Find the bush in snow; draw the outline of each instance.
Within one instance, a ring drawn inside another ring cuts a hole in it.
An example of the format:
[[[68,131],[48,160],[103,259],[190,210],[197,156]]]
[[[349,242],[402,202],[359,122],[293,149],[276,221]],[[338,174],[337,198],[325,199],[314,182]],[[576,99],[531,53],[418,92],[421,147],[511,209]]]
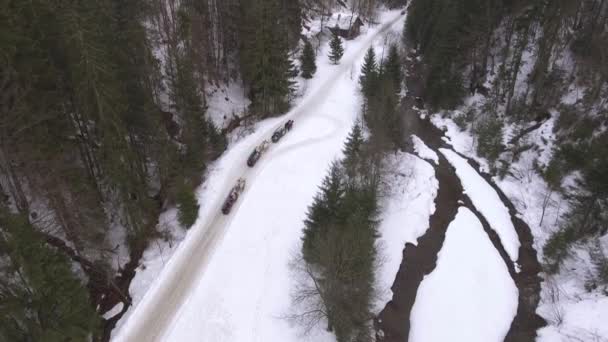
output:
[[[592,269],[588,278],[586,282],[585,286],[588,291],[591,291],[599,287],[603,287],[604,292],[608,291],[608,258],[605,253],[599,240],[595,240],[591,242],[589,249],[589,254],[591,262]]]
[[[590,141],[582,141],[575,144],[563,144],[557,152],[552,163],[555,170],[562,171],[552,177],[559,179],[561,175],[575,170],[580,172],[580,176],[577,181],[578,190],[574,193],[566,194],[570,203],[570,207],[559,230],[551,236],[544,248],[545,258],[550,271],[557,271],[561,263],[568,254],[568,250],[573,243],[586,240],[597,240],[608,233],[608,177],[608,159],[604,156],[608,155],[608,134],[603,134]]]
[[[543,248],[545,269],[549,273],[555,273],[559,271],[559,267],[564,259],[568,256],[570,246],[576,239],[572,229],[562,228],[552,234]]]
[[[479,155],[488,159],[493,168],[503,149],[502,141],[503,131],[503,123],[501,119],[495,116],[487,115],[477,122],[474,128],[474,130],[477,136],[477,151]]]
[[[179,190],[176,197],[177,202],[178,214],[178,219],[180,224],[186,228],[190,228],[194,223],[198,216],[199,205],[192,188],[185,185],[183,185]]]

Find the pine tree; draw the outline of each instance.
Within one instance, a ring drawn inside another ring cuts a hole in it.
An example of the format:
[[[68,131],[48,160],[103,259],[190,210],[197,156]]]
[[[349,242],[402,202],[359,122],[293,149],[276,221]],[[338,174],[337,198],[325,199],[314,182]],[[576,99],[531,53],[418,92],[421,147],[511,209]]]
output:
[[[286,60],[287,66],[285,70],[284,78],[287,85],[288,93],[287,95],[290,103],[293,96],[297,90],[297,82],[293,79],[300,73],[292,58],[289,55]]]
[[[348,159],[356,155],[360,152],[362,145],[364,141],[361,127],[359,122],[356,122],[353,127],[347,138],[343,151],[346,159]]]
[[[356,122],[348,136],[343,150],[344,156],[344,160],[343,162],[346,174],[352,179],[356,174],[357,168],[360,158],[360,154],[362,146],[364,142],[361,126],[359,122]]]
[[[317,68],[315,58],[315,53],[312,45],[309,40],[306,40],[300,60],[301,62],[302,77],[307,79],[311,79],[315,73]]]
[[[398,101],[397,93],[395,92],[393,80],[387,78],[385,72],[380,79],[376,82],[373,95],[369,98],[364,111],[364,117],[371,133],[371,139],[376,147],[389,148],[400,146],[401,140],[401,135],[402,119],[397,109]]]
[[[392,148],[398,148],[401,146],[402,138],[402,121],[397,109],[398,101],[392,80],[385,80],[384,94],[382,98],[382,105],[380,114],[384,132],[382,133],[388,140]]]
[[[397,94],[401,91],[402,73],[399,54],[396,44],[392,44],[389,50],[389,54],[385,64],[384,63],[383,72],[385,73],[385,77],[387,77],[393,81],[394,90]]]
[[[351,341],[368,340],[370,335],[369,326],[361,323],[366,321],[371,316],[373,299],[375,292],[374,270],[377,262],[376,240],[378,236],[377,229],[378,221],[377,182],[359,182],[348,184],[344,174],[334,164],[324,182],[320,192],[312,208],[316,207],[317,211],[310,210],[306,224],[312,221],[320,225],[314,230],[305,227],[303,251],[304,261],[315,265],[313,279],[316,286],[310,289],[321,297],[321,303],[324,307],[329,330],[335,333],[337,341]],[[350,155],[357,154],[357,147],[361,139],[361,131],[356,125],[345,148]],[[322,204],[329,204],[336,193],[340,193],[336,208],[323,213],[321,209],[326,209]],[[330,216],[329,220],[318,220],[323,214]],[[339,192],[335,191],[341,183]],[[312,213],[320,215],[315,217]]]
[[[366,101],[370,99],[373,95],[376,81],[378,77],[378,67],[376,61],[375,52],[373,48],[374,47],[370,47],[367,52],[364,59],[364,63],[362,67],[361,74],[359,78],[359,82],[361,89]]]
[[[0,340],[13,341],[48,341],[52,342],[69,341],[86,341],[99,327],[99,317],[89,302],[89,297],[86,289],[72,270],[72,264],[56,250],[48,247],[42,236],[23,217],[10,214],[0,208],[0,256],[3,260],[0,279],[0,297],[2,301],[0,313]]]
[[[345,190],[342,178],[343,174],[341,166],[338,162],[334,162],[331,166],[328,175],[325,177],[319,190],[307,212],[307,216],[304,222],[305,227],[303,231],[303,244],[302,249],[305,260],[310,263],[318,262],[315,257],[314,248],[314,244],[317,239],[321,238],[326,234],[328,226],[332,223],[337,221],[341,201]]]
[[[334,34],[331,41],[330,42],[330,47],[331,49],[329,57],[331,62],[334,64],[338,64],[344,53],[344,50],[341,38],[338,35]]]

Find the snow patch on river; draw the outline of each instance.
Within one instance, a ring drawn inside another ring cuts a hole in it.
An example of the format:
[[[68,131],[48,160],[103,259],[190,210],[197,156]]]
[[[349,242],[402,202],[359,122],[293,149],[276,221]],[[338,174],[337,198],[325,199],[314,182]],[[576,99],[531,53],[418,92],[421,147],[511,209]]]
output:
[[[497,232],[503,246],[513,262],[517,263],[520,244],[519,239],[511,219],[508,208],[503,204],[495,190],[487,183],[467,161],[456,153],[450,150],[442,148],[440,151],[455,169],[456,173],[462,184],[464,192],[468,195],[475,207],[484,216],[491,226]]]
[[[448,227],[444,243],[438,255],[437,266],[433,272],[425,277],[420,285],[412,311],[409,342],[435,342],[456,341],[479,342],[499,342],[503,341],[516,314],[518,302],[518,291],[503,260],[490,241],[477,217],[468,209],[461,207],[455,218]]]

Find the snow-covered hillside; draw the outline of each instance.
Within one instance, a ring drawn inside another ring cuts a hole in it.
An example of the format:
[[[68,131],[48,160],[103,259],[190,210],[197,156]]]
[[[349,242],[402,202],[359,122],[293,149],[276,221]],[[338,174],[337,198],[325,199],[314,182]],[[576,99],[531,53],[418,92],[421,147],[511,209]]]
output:
[[[543,274],[541,297],[538,313],[547,321],[548,325],[538,331],[538,341],[546,342],[561,341],[604,341],[608,336],[608,330],[605,323],[608,319],[608,299],[597,292],[589,292],[585,285],[591,263],[587,249],[580,248],[567,260],[562,272],[555,276]],[[558,193],[551,191],[546,182],[534,169],[535,164],[548,162],[555,138],[552,128],[555,122],[554,117],[541,125],[539,129],[531,133],[529,139],[539,146],[549,144],[539,155],[537,151],[532,150],[524,152],[518,161],[511,165],[511,172],[503,179],[494,176],[495,181],[515,205],[522,218],[531,228],[534,238],[534,247],[542,258],[542,247],[563,218],[561,216],[567,209],[567,201]],[[466,131],[462,131],[452,120],[435,115],[431,118],[435,124],[445,130],[450,142],[458,152],[475,159],[488,171],[487,161],[476,154],[474,138]],[[608,246],[606,238],[603,245]]]

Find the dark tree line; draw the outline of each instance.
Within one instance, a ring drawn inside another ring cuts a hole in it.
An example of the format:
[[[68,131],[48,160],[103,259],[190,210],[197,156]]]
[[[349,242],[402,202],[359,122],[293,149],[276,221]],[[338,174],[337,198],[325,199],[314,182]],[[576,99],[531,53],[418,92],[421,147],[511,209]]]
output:
[[[108,298],[118,298],[129,306],[128,284],[121,275],[129,272],[121,267],[135,267],[149,240],[157,234],[155,228],[160,211],[174,204],[179,210],[178,219],[185,228],[191,226],[198,216],[198,202],[193,192],[209,163],[219,156],[226,147],[226,138],[207,118],[207,91],[218,84],[241,80],[252,102],[249,112],[256,118],[278,115],[288,109],[294,88],[293,78],[300,72],[294,68],[292,53],[298,45],[303,20],[311,15],[327,16],[337,4],[323,0],[188,0],[179,2],[164,0],[89,0],[27,1],[8,0],[0,3],[0,207],[2,211],[0,264],[13,266],[0,269],[0,278],[20,280],[9,284],[10,305],[0,307],[0,337],[7,333],[5,322],[12,327],[8,340],[66,340],[91,335],[94,340],[102,338],[105,321],[92,308],[109,309]],[[53,323],[65,327],[53,337],[37,334],[49,328],[45,319],[46,301],[32,301],[25,309],[14,303],[24,303],[26,296],[34,294],[47,284],[51,297],[62,298],[73,292],[68,302],[75,308],[82,308],[83,316],[57,314]],[[15,232],[29,229],[34,233],[22,238],[37,243],[39,248],[29,257],[23,257],[14,250],[22,237]],[[365,0],[352,2],[353,13],[371,17],[376,1]],[[40,266],[57,267],[58,277],[71,286],[56,286]],[[307,59],[302,71],[311,76],[316,72],[310,48],[304,50]],[[63,266],[73,263],[85,273],[78,278]],[[117,251],[125,248],[132,260],[117,260]],[[15,274],[16,265],[34,271]],[[43,315],[37,318],[30,314],[36,311]]]
[[[372,134],[371,143],[381,149],[400,148],[403,140],[402,133],[402,119],[398,110],[400,91],[401,93],[402,74],[400,56],[396,45],[391,45],[386,60],[378,62],[374,49],[370,48],[366,53],[359,80],[359,84],[364,98],[363,115],[366,124]]]
[[[363,113],[364,121],[371,134],[368,140],[364,139],[363,124],[357,121],[345,142],[342,160],[333,163],[309,209],[304,224],[301,254],[292,264],[299,278],[293,295],[296,311],[292,318],[309,328],[323,320],[327,322],[327,330],[334,332],[338,341],[367,341],[373,339],[371,322],[373,318],[372,303],[377,294],[375,286],[375,272],[380,262],[377,249],[379,204],[384,174],[383,157],[386,152],[401,148],[401,120],[397,110],[402,80],[401,62],[397,46],[392,45],[385,61],[377,61],[373,48],[369,49],[365,57],[359,82],[364,100]]]
[[[3,220],[0,224],[5,246],[11,250],[20,242],[17,227],[28,230],[31,224],[47,238],[42,239],[35,232],[25,237],[39,246],[28,259],[2,250],[9,263],[33,272],[19,274],[20,283],[12,284],[26,291],[10,291],[13,296],[31,295],[40,290],[48,297],[63,298],[74,295],[69,302],[76,308],[90,306],[85,319],[94,320],[96,315],[93,305],[105,295],[128,299],[115,285],[121,266],[115,263],[116,244],[124,245],[132,256],[140,254],[152,234],[161,208],[167,202],[184,202],[179,206],[196,214],[198,208],[188,195],[199,182],[207,163],[224,150],[225,141],[205,116],[204,86],[193,37],[195,13],[187,2],[178,8],[167,8],[162,1],[65,1],[5,1],[0,6],[0,51],[0,87],[2,91],[0,106],[0,170],[2,198],[0,204],[2,210],[20,215],[20,220]],[[23,307],[9,306],[2,309],[2,320],[7,319],[26,333],[55,328],[54,337],[37,337],[32,340],[64,340],[74,333],[72,326],[83,336],[93,333],[98,325],[79,323],[84,317],[56,312],[54,316],[24,321]],[[71,269],[65,256],[78,261],[87,277],[92,297],[78,295],[86,289],[79,279],[69,280]],[[68,286],[56,286],[52,277],[35,273],[42,265],[52,271],[55,267]],[[44,310],[53,310],[53,305],[42,300],[31,302],[27,309],[44,315]],[[154,46],[166,52],[163,66],[154,54]],[[10,269],[2,273],[2,279],[13,279],[16,275]],[[110,236],[127,236],[124,241],[111,240]],[[145,19],[153,22],[152,28],[143,27]],[[52,254],[47,261],[35,254]],[[181,221],[189,227],[192,218]],[[181,188],[187,194],[177,196]]]
[[[425,74],[426,88],[425,97],[432,105],[443,108],[456,106],[468,92],[483,91],[482,87],[489,76],[495,76],[492,92],[496,105],[503,106],[506,115],[521,115],[520,103],[532,110],[555,105],[564,83],[569,84],[570,80],[564,79],[563,70],[556,57],[567,49],[576,57],[574,72],[589,78],[591,86],[590,95],[596,99],[606,79],[605,56],[607,37],[606,20],[608,16],[608,6],[601,0],[575,2],[561,1],[556,2],[541,0],[531,1],[489,1],[467,0],[463,1],[441,0],[424,1],[414,0],[411,6],[404,36],[409,45],[416,48],[424,57],[428,69]],[[535,51],[533,70],[527,77],[524,94],[517,94],[515,89],[517,78],[524,64],[524,54],[527,49]],[[594,69],[599,72],[594,74],[588,73]],[[488,76],[488,71],[497,74]]]
[[[290,55],[290,49],[298,42],[301,28],[301,12],[298,2],[274,0],[255,1],[250,0],[243,2],[241,9],[242,22],[240,40],[240,56],[242,76],[249,89],[249,97],[252,101],[252,111],[257,115],[263,118],[280,114],[288,109],[291,94],[294,90],[294,83],[291,79],[298,74]]]
[[[39,244],[35,254],[54,255],[42,264],[50,270],[75,261],[81,265],[87,280],[78,280],[69,268],[58,271],[69,286],[56,286],[50,277],[33,272],[14,273],[16,267],[0,269],[0,278],[8,281],[20,276],[19,282],[10,283],[10,305],[4,306],[5,292],[2,299],[0,336],[5,337],[5,327],[13,327],[7,340],[84,340],[83,336],[101,337],[101,321],[93,309],[107,298],[120,298],[128,305],[128,283],[120,283],[121,268],[128,260],[116,262],[119,245],[125,246],[129,257],[137,259],[153,236],[159,212],[170,204],[178,206],[180,223],[186,227],[192,225],[198,215],[198,203],[193,191],[200,182],[208,163],[219,156],[226,147],[226,139],[206,117],[206,92],[212,85],[241,78],[250,91],[252,110],[261,117],[278,114],[287,108],[295,74],[289,54],[300,38],[302,15],[299,1],[271,0],[184,1],[148,0],[120,1],[8,1],[0,3],[0,197],[0,208],[7,216],[18,215],[19,219],[3,219],[0,223],[2,265],[38,270],[43,259],[34,256],[26,258],[12,252],[22,237],[15,235],[18,227],[33,227],[43,235],[33,234],[24,237]],[[17,306],[45,285],[49,288],[45,295],[59,299],[75,293],[68,303],[82,309],[85,317],[57,312],[52,321],[44,313],[53,306],[47,301],[32,301],[27,308]],[[63,327],[52,337],[37,332],[54,328],[47,323]],[[124,240],[113,240],[111,236],[125,236]],[[32,312],[39,312],[42,317],[30,317]]]
[[[302,259],[295,261],[295,268],[305,277],[294,292],[294,302],[303,312],[294,316],[298,321],[310,326],[324,319],[327,323],[327,330],[334,332],[338,341],[362,341],[371,339],[372,304],[375,294],[375,272],[378,262],[376,246],[378,218],[378,203],[381,175],[379,161],[372,154],[363,138],[361,127],[357,123],[350,134],[344,148],[344,159],[333,163],[309,209],[304,223],[302,253]]]

